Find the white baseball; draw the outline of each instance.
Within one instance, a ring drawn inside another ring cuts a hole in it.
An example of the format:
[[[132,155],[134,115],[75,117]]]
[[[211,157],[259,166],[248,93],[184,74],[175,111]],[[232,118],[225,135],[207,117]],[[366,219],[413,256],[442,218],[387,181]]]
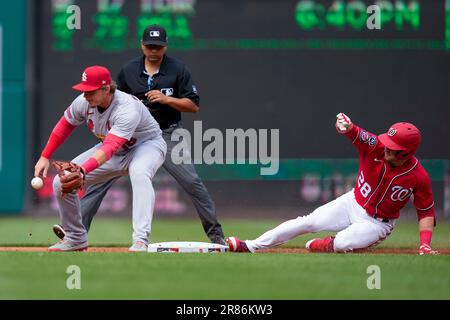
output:
[[[39,177],[34,177],[31,181],[31,185],[33,188],[37,190],[43,187],[43,180]]]

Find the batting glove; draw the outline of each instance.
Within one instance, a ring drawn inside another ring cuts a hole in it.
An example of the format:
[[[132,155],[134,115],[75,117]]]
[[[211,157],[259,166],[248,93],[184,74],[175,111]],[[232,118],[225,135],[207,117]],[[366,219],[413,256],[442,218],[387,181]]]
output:
[[[419,255],[435,255],[439,254],[439,252],[435,250],[432,250],[430,246],[426,244],[421,244],[419,250]]]
[[[348,116],[347,117],[344,113],[340,113],[335,117],[337,118],[336,122],[336,126],[337,130],[341,133],[345,133],[349,131],[353,128],[353,124]]]

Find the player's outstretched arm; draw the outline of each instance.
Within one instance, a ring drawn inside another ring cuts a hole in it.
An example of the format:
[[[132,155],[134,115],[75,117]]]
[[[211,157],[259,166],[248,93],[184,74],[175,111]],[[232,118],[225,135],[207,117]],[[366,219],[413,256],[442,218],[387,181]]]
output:
[[[336,128],[339,133],[344,134],[348,132],[353,128],[353,124],[351,120],[348,116],[343,113],[340,113],[336,115],[336,125],[335,123]]]
[[[336,122],[335,126],[337,131],[341,134],[348,138],[356,148],[360,156],[364,156],[380,147],[378,140],[377,135],[376,135],[365,130],[352,122],[350,118],[344,113],[340,113],[336,115]]]
[[[34,176],[36,177],[41,176],[46,177],[50,164],[49,158],[50,159],[52,155],[58,148],[67,138],[71,133],[76,128],[67,121],[63,115],[52,131],[45,147],[38,162],[36,163],[35,168]]]
[[[438,251],[434,250],[432,250],[431,245],[431,240],[434,227],[434,217],[425,217],[420,220],[419,223],[420,240],[419,253],[421,255],[438,254]]]

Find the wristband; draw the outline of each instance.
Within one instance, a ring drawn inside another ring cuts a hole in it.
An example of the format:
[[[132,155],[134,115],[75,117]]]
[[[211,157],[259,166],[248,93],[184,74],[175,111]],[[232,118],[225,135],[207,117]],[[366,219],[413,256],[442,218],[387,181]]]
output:
[[[99,167],[99,163],[98,162],[95,158],[91,157],[81,166],[83,168],[84,172],[85,175]]]

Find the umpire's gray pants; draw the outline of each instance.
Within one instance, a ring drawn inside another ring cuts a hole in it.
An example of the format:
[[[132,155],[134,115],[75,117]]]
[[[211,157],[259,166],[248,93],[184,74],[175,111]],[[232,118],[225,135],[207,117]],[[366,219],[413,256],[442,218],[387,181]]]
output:
[[[217,220],[214,203],[206,188],[197,173],[193,164],[173,164],[171,157],[171,152],[174,146],[178,144],[178,141],[171,141],[171,133],[180,126],[176,124],[167,129],[163,130],[163,137],[167,145],[167,151],[165,160],[162,166],[168,173],[174,177],[177,181],[189,195],[196,209],[199,216],[205,232],[209,239],[212,240],[217,237],[224,237],[221,225]],[[93,218],[97,212],[102,201],[107,192],[119,176],[108,181],[93,185],[88,188],[85,195],[81,200],[81,205],[82,223],[88,231]]]

